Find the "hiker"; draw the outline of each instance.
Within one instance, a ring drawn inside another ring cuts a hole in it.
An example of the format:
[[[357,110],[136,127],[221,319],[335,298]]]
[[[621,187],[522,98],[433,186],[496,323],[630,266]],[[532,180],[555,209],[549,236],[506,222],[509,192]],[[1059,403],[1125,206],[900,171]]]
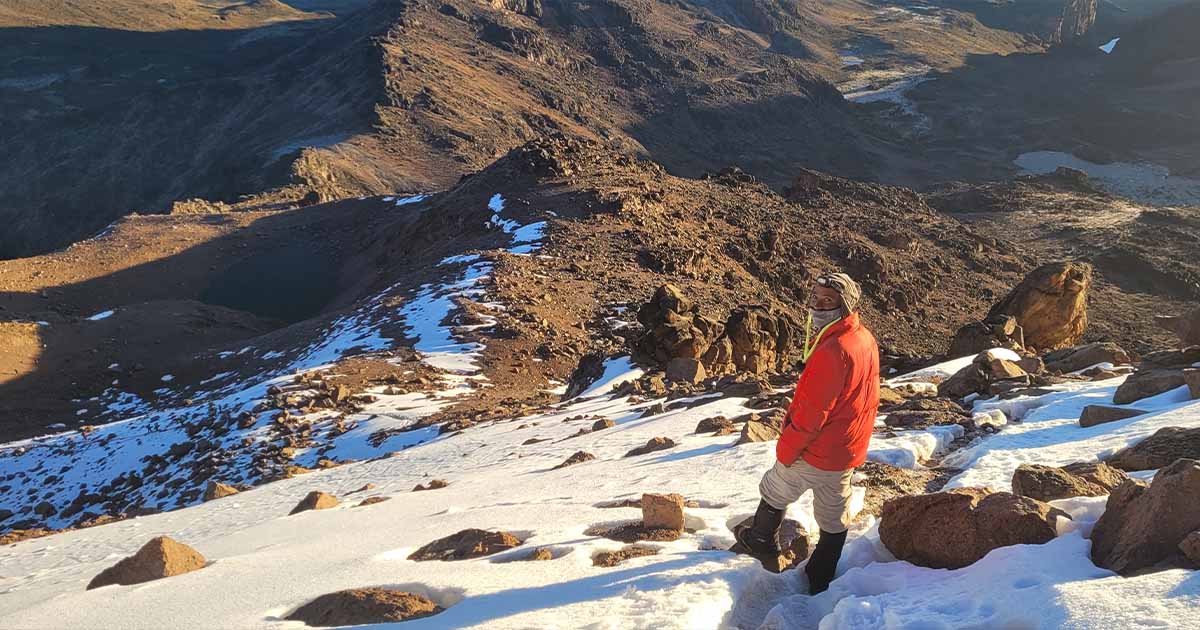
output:
[[[807,490],[813,490],[815,518],[821,530],[819,540],[806,566],[811,595],[825,591],[832,580],[847,536],[848,519],[847,508],[854,468],[864,463],[879,404],[879,350],[873,334],[863,326],[856,311],[862,293],[858,283],[842,272],[820,275],[809,297],[807,329],[803,356],[804,366],[776,448],[776,463],[763,477],[759,487],[761,498],[752,526],[737,531],[737,540],[758,557],[778,557],[780,550],[777,536],[788,505],[798,500]]]

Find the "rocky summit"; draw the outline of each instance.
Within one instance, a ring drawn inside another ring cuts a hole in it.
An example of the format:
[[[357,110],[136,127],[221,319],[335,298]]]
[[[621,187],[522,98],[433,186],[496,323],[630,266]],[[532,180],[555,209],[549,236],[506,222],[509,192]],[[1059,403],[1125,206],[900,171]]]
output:
[[[489,629],[570,627],[771,629],[909,627],[1200,627],[1200,527],[1192,508],[1200,446],[1200,129],[1196,104],[1199,8],[1194,0],[986,2],[970,0],[488,0],[6,0],[0,8],[0,512],[4,628],[256,628],[380,624]]]

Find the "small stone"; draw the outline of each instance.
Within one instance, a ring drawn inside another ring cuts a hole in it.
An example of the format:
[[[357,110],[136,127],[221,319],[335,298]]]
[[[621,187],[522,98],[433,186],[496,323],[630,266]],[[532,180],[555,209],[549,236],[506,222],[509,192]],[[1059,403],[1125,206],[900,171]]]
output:
[[[664,437],[655,437],[648,441],[646,445],[630,450],[624,457],[629,457],[642,455],[657,451],[673,448],[676,444],[672,439]]]
[[[741,444],[753,442],[766,442],[776,440],[781,436],[781,430],[769,424],[763,422],[749,421],[744,424],[742,429],[741,436],[736,444]]]
[[[205,566],[206,560],[199,552],[187,545],[177,542],[167,536],[159,536],[149,541],[136,553],[101,572],[87,585],[87,590],[113,584],[126,585],[141,583],[194,571]]]
[[[659,550],[655,548],[639,545],[630,545],[616,551],[599,552],[592,556],[593,566],[602,567],[610,567],[615,566],[628,559],[632,558],[649,556],[658,554]]]
[[[643,524],[646,528],[655,529],[671,529],[679,531],[684,531],[684,497],[678,494],[655,494],[647,493],[642,495],[641,502],[641,507],[643,515]]]
[[[286,620],[302,622],[309,626],[317,627],[352,626],[402,621],[432,616],[443,611],[441,607],[422,596],[407,592],[382,588],[363,588],[346,590],[323,595],[302,606],[288,616]]]
[[[602,418],[595,421],[590,429],[593,431],[599,431],[604,429],[611,428],[615,426],[615,422],[608,418]]]
[[[1147,413],[1143,410],[1130,408],[1121,408],[1102,405],[1088,405],[1082,411],[1079,420],[1079,426],[1084,428],[1089,427],[1133,417]]]
[[[355,507],[359,507],[371,505],[381,503],[390,500],[391,497],[383,496],[373,496],[365,499],[358,503]]]
[[[525,559],[529,561],[545,561],[552,560],[553,556],[551,550],[545,547],[534,549],[534,551]]]
[[[584,451],[577,451],[563,462],[552,469],[556,470],[595,459],[597,458],[592,454]]]
[[[523,541],[508,532],[494,532],[478,529],[466,529],[452,535],[434,541],[420,548],[407,558],[414,561],[455,561],[487,556],[519,546]]]
[[[296,506],[288,515],[293,515],[304,511],[315,510],[321,510],[336,507],[339,503],[338,499],[333,496],[323,492],[317,491],[312,491],[303,499]]]
[[[724,429],[728,429],[732,430],[733,422],[724,416],[717,416],[715,417],[707,418],[700,421],[696,426],[695,433],[713,433]]]
[[[203,496],[204,501],[209,501],[240,493],[238,489],[232,486],[222,483],[214,481],[209,481]]]
[[[446,487],[450,484],[446,481],[441,479],[434,479],[426,485],[419,484],[414,487],[412,491],[414,492],[441,489]]]

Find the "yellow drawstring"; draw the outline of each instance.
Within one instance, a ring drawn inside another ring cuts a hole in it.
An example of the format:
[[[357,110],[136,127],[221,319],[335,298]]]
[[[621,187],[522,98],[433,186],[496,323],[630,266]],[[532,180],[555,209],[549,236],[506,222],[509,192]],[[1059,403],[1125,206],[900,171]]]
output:
[[[806,334],[802,355],[802,362],[807,363],[825,331],[838,322],[840,319],[830,323],[823,327],[818,333],[815,339],[812,339],[812,331],[813,325],[811,311],[807,313],[805,330]]]

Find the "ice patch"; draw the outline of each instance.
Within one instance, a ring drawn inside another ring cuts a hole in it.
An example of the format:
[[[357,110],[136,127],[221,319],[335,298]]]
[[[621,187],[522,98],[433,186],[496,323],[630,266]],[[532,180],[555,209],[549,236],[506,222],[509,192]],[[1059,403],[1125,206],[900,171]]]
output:
[[[1120,36],[1116,38],[1114,38],[1105,44],[1100,46],[1098,48],[1106,54],[1111,54],[1120,40]]]
[[[98,321],[106,319],[110,317],[115,314],[115,310],[107,310],[102,312],[95,314],[85,319],[89,321]]]

